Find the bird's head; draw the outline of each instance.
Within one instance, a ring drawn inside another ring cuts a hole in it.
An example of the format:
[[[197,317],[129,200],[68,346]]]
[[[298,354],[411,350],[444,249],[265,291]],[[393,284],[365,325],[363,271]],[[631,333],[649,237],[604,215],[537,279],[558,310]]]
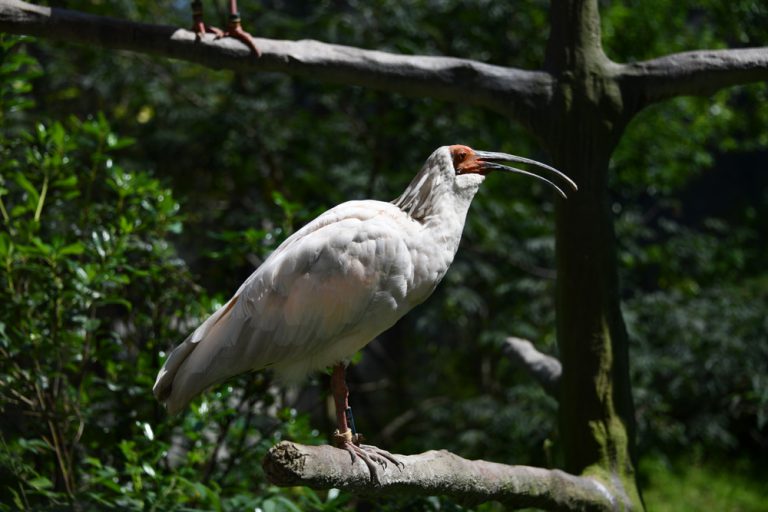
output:
[[[459,189],[467,187],[477,187],[482,180],[479,176],[483,177],[492,171],[503,171],[526,175],[544,182],[550,185],[565,199],[566,195],[562,188],[550,180],[537,174],[505,165],[499,162],[515,162],[535,166],[546,170],[563,180],[574,191],[578,189],[576,184],[563,173],[552,167],[534,160],[504,153],[495,152],[477,151],[465,145],[453,145],[441,148],[450,160],[449,168],[454,175],[455,183]]]
[[[463,145],[442,146],[431,154],[421,171],[417,174],[401,196],[393,202],[404,211],[408,212],[413,218],[422,219],[434,214],[443,206],[456,212],[463,218],[473,197],[487,174],[492,171],[504,171],[526,175],[545,182],[556,189],[559,194],[565,197],[565,192],[557,185],[548,179],[537,174],[505,165],[500,162],[515,162],[539,167],[548,171],[565,182],[570,187],[576,190],[576,184],[561,172],[545,164],[526,158],[503,153],[479,151]]]

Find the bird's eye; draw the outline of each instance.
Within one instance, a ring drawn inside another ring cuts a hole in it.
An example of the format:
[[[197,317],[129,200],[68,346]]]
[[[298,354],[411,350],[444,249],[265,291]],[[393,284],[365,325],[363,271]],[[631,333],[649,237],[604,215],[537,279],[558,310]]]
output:
[[[455,168],[459,169],[458,168],[458,167],[461,163],[465,161],[467,154],[465,151],[456,151],[453,156],[454,169]]]
[[[471,168],[473,164],[474,153],[472,149],[466,146],[460,145],[455,145],[450,147],[450,155],[456,174],[462,174],[466,172],[472,172]]]

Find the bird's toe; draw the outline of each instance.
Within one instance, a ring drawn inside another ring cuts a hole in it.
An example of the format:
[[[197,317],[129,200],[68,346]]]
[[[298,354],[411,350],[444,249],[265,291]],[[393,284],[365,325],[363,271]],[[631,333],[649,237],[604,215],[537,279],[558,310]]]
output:
[[[246,45],[256,57],[261,57],[261,52],[255,44],[252,37],[248,32],[244,31],[239,24],[230,25],[227,31],[216,37],[218,38],[227,37],[237,39]]]
[[[369,454],[371,458],[386,468],[389,462],[393,463],[397,467],[402,470],[404,463],[399,460],[391,453],[372,445],[360,444],[360,449]]]
[[[372,445],[361,444],[362,436],[358,434],[352,434],[349,430],[343,433],[334,432],[334,445],[347,451],[350,455],[352,464],[359,458],[365,463],[370,473],[371,481],[377,485],[381,483],[379,472],[386,469],[391,462],[402,471],[404,464],[389,452]]]

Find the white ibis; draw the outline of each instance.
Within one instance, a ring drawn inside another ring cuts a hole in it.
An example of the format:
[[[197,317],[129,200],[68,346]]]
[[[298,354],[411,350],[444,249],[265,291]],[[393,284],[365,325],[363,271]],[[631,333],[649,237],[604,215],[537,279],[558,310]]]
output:
[[[193,25],[192,30],[197,34],[198,38],[206,33],[214,34],[216,38],[231,37],[239,40],[249,47],[254,54],[258,57],[261,53],[254,43],[251,35],[242,29],[240,15],[237,6],[237,0],[229,0],[229,12],[230,12],[227,30],[223,31],[215,27],[205,24],[203,20],[203,6],[201,0],[193,0],[191,5],[193,13]]]
[[[577,185],[561,172],[542,163],[509,154],[477,151],[461,144],[437,148],[401,196],[390,203],[372,200],[349,201],[327,211],[287,238],[243,284],[225,305],[214,313],[169,355],[157,378],[153,392],[173,415],[207,388],[239,373],[271,367],[283,382],[297,382],[311,372],[333,366],[331,384],[339,427],[334,436],[335,444],[362,458],[375,478],[375,462],[386,466],[386,460],[397,462],[388,452],[360,443],[360,436],[355,432],[348,401],[344,361],[428,297],[446,273],[457,251],[469,205],[489,171],[500,170],[528,175],[550,184],[565,198],[565,193],[551,181],[531,172],[509,167],[500,162],[516,162],[537,166],[551,172],[575,190]]]

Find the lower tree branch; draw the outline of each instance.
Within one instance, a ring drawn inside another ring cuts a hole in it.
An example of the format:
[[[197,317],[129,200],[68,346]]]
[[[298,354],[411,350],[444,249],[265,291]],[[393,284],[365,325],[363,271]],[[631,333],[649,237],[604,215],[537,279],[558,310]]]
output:
[[[556,398],[559,398],[559,391],[560,379],[562,372],[562,366],[559,360],[551,356],[539,352],[530,341],[524,339],[513,337],[506,338],[505,353],[515,362],[522,365],[528,372],[548,393]]]
[[[0,0],[0,31],[107,48],[137,52],[190,61],[215,69],[230,69],[245,72],[267,71],[284,73],[332,83],[364,86],[374,89],[417,96],[424,96],[479,106],[518,118],[525,123],[548,99],[555,81],[549,73],[497,66],[468,59],[436,56],[403,55],[307,40],[295,41],[253,38],[263,55],[257,59],[243,43],[227,38],[216,40],[212,34],[199,38],[191,31],[175,27],[135,22],[62,9],[38,6],[19,0]]]
[[[682,95],[710,95],[723,88],[736,85],[768,80],[768,47],[754,48],[692,51],[674,54],[650,60],[620,66],[621,70],[616,77],[620,84],[625,96],[636,111],[649,104]]]
[[[525,466],[512,466],[479,460],[468,460],[444,450],[427,452],[416,455],[394,455],[404,465],[400,468],[390,465],[380,470],[378,483],[372,481],[368,468],[361,460],[352,461],[347,451],[330,446],[307,446],[284,441],[270,449],[263,462],[268,479],[277,486],[307,486],[317,489],[337,488],[358,494],[373,495],[445,495],[468,505],[488,501],[498,501],[512,508],[538,507],[550,510],[579,511],[588,510],[600,511],[617,510],[625,500],[612,494],[608,488],[596,479],[571,475],[561,471]]]

